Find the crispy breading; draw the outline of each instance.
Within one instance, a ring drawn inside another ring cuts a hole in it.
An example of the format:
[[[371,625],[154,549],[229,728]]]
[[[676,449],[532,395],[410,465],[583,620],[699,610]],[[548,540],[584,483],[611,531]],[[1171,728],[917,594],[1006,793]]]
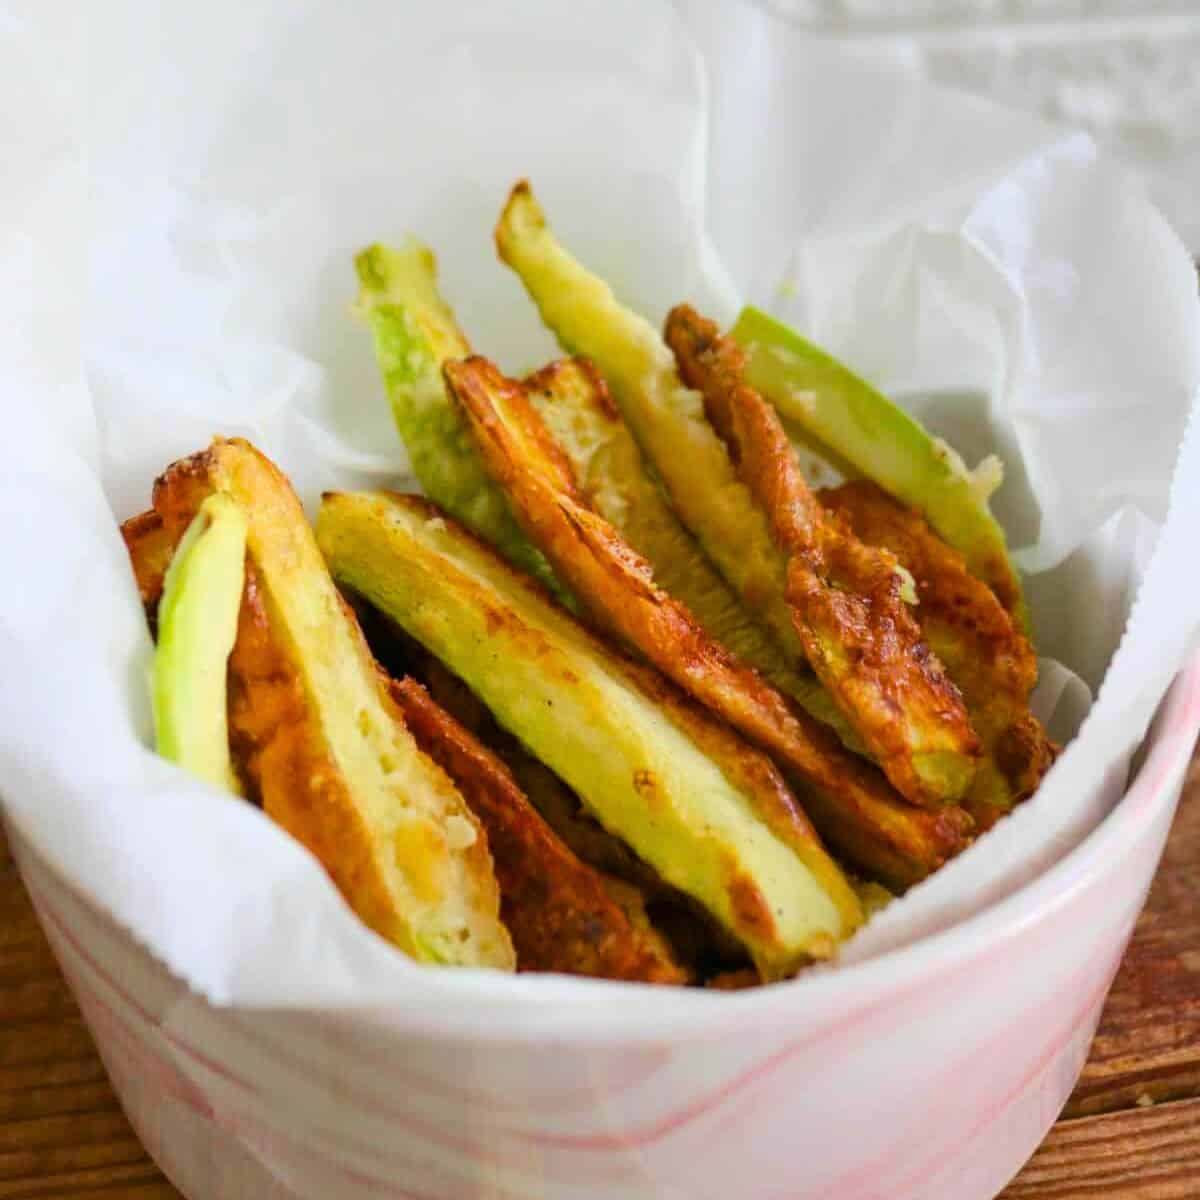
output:
[[[645,982],[686,983],[689,973],[675,961],[668,944],[647,924],[644,911],[630,891],[578,859],[528,800],[504,763],[436,703],[416,679],[388,680],[389,691],[419,747],[450,776],[485,829],[501,894],[501,915],[513,939],[519,970],[571,973]],[[271,635],[256,569],[250,565],[231,666],[231,742],[251,799],[261,804],[262,784],[300,774],[315,760],[307,736],[309,723],[302,682]],[[174,547],[157,512],[150,510],[124,523],[122,530],[147,610],[154,611]],[[336,857],[336,847],[309,844],[320,859]],[[596,826],[598,837],[610,837]]]
[[[165,528],[161,516],[153,509],[149,509],[125,521],[120,528],[134,570],[135,578],[153,637],[157,632],[157,606],[162,593],[165,574],[182,531],[174,535]]]
[[[229,737],[240,771],[268,814],[316,855],[361,920],[418,960],[512,968],[512,945],[499,917],[499,895],[484,830],[445,773],[419,750],[404,723],[353,616],[333,585],[297,498],[280,472],[246,442],[216,440],[208,450],[173,465],[154,485],[154,504],[166,537],[179,537],[205,496],[220,492],[241,505],[249,520],[247,580],[230,666]]]
[[[766,512],[736,470],[728,448],[706,417],[701,397],[686,385],[668,346],[648,322],[618,302],[611,289],[579,262],[557,241],[527,182],[514,186],[494,232],[499,256],[517,272],[561,346],[592,359],[606,379],[614,399],[680,517],[738,595],[746,609],[764,623],[797,663],[807,657],[787,596],[788,553],[775,546]],[[978,749],[969,730],[946,723],[938,711],[925,711],[925,726],[893,719],[892,706],[904,713],[886,675],[834,662],[850,680],[862,674],[877,687],[866,696],[882,702],[867,711],[876,721],[877,740],[891,732],[902,753],[889,764],[912,798],[936,805],[966,791]],[[965,727],[965,712],[948,683],[945,697],[931,684],[920,699],[957,706],[956,719]]]
[[[1032,795],[1054,758],[1055,749],[1029,707],[1029,698],[1037,680],[1037,661],[1033,648],[992,590],[968,570],[964,556],[940,540],[920,514],[905,507],[870,481],[856,481],[818,494],[823,505],[844,520],[860,540],[889,549],[914,577],[920,600],[916,613],[924,635],[965,698],[973,724],[983,743],[985,756],[964,805],[983,830],[1018,803]]]
[[[937,813],[914,809],[893,797],[872,768],[844,751],[824,730],[813,731],[816,750],[837,767],[825,788],[815,788],[794,772],[784,772],[819,832],[841,856],[861,870],[901,890],[930,875],[969,844],[973,824],[960,809],[949,808]],[[654,897],[663,888],[660,880],[621,843],[581,810],[569,790],[549,770],[513,742],[497,748],[540,813],[574,853],[590,865],[635,884]],[[166,564],[162,546],[173,549],[174,542],[162,533],[162,519],[152,510],[126,522],[122,527],[142,593],[150,611],[156,605]],[[490,715],[479,701],[437,661],[427,656],[419,671],[439,701],[472,731],[492,744],[492,739],[476,727],[461,705],[465,698],[490,722]],[[368,610],[366,620],[379,617]]]
[[[793,660],[762,620],[753,615],[676,514],[646,462],[598,370],[588,359],[572,358],[554,361],[523,380],[525,392],[560,450],[569,461],[575,484],[590,508],[606,520],[650,563],[657,585],[685,604],[710,636],[818,720],[833,725],[844,745],[862,755],[866,749],[804,660]]]
[[[789,772],[786,778],[824,839],[836,849],[841,858],[887,886],[901,892],[929,876],[971,844],[976,830],[971,816],[959,804],[923,810],[903,803],[876,785],[877,770],[870,764],[849,753],[844,761],[846,770],[836,790],[806,785],[804,780]],[[830,748],[841,744],[829,733]]]
[[[634,549],[651,563],[657,585],[686,603],[711,636],[756,668],[785,692],[794,674],[787,666],[780,646],[748,611],[676,515],[651,474],[602,377],[589,359],[571,358],[554,361],[523,380],[524,391],[555,444],[569,462],[572,481],[586,505],[610,523]]]
[[[961,697],[927,644],[901,596],[901,577],[893,554],[864,544],[828,518],[805,481],[778,415],[744,380],[745,351],[686,304],[670,312],[664,332],[684,382],[702,392],[706,414],[728,449],[739,476],[767,517],[774,545],[786,559],[786,600],[809,663],[897,789],[913,803],[934,807],[957,799],[969,790],[981,751]]]
[[[1028,633],[1028,615],[1018,574],[1010,558],[1004,531],[990,511],[988,499],[1004,476],[999,459],[989,455],[972,471],[951,447],[845,365],[803,337],[800,333],[753,306],[745,307],[728,334],[747,351],[746,379],[777,411],[793,443],[805,446],[834,466],[845,479],[869,478],[902,503],[921,512],[941,539],[964,555],[969,571],[989,585],[1022,632]]]
[[[807,774],[812,767],[802,715],[794,713],[782,696],[709,636],[687,607],[657,585],[651,567],[608,522],[591,510],[576,490],[569,466],[517,382],[506,379],[488,360],[474,357],[446,364],[445,373],[452,393],[462,406],[491,475],[504,490],[523,528],[582,602],[594,623],[615,634],[690,694],[789,765]],[[829,774],[823,763],[814,773],[819,779]]]
[[[526,751],[515,737],[504,730],[469,687],[426,649],[370,603],[348,591],[347,597],[380,664],[396,678],[411,676],[427,690],[434,702],[503,763],[531,804],[570,851],[601,874],[635,886],[649,898],[656,900],[672,892],[649,866],[636,857],[626,844],[603,828],[582,806],[578,797],[552,771]]]
[[[597,870],[605,878],[613,877],[637,888],[645,897],[655,899],[671,894],[672,889],[620,839],[603,828],[583,807],[577,795],[547,767],[531,755],[516,738],[500,727],[486,707],[456,675],[422,647],[420,656],[415,656],[411,670],[437,703],[502,761],[528,799],[561,841],[581,860]]]
[[[860,923],[858,900],[812,831],[771,762],[645,667],[623,657],[556,605],[542,588],[421,497],[378,493],[326,495],[317,522],[318,542],[339,582],[383,609],[464,680],[505,726],[575,790],[590,811],[674,886],[689,894],[739,939],[767,978],[781,978],[815,957],[825,957]]]
[[[560,448],[569,459],[576,484],[594,510],[611,522],[631,545],[650,562],[657,583],[688,606],[709,633],[825,725],[832,725],[843,744],[860,754],[864,748],[804,662],[790,663],[766,628],[758,623],[712,564],[666,500],[608,392],[604,380],[586,359],[560,360],[525,379],[526,392]],[[804,804],[822,836],[854,866],[900,889],[925,877],[967,844],[972,824],[960,810],[944,810],[941,818],[908,806],[879,782],[873,769],[860,776],[862,764],[852,759],[838,779],[846,802],[822,804],[821,794],[807,797]],[[794,775],[789,781],[803,799],[804,782]]]
[[[494,233],[500,258],[517,272],[547,325],[567,352],[586,356],[600,371],[631,435],[678,518],[752,618],[765,627],[794,663],[805,659],[785,598],[786,560],[773,546],[766,518],[736,474],[727,449],[707,419],[700,398],[681,382],[674,358],[658,331],[637,313],[621,304],[608,285],[574,258],[558,241],[526,180],[513,187]],[[604,514],[619,527],[625,527],[609,513]]]
[[[520,523],[599,626],[615,633],[688,693],[771,754],[808,801],[814,790],[824,794],[816,803],[822,826],[830,809],[839,809],[843,819],[828,825],[845,844],[845,822],[871,821],[849,844],[858,853],[872,843],[880,825],[893,830],[913,819],[879,774],[849,753],[831,734],[710,637],[686,606],[657,586],[651,567],[611,526],[588,507],[574,485],[572,470],[519,384],[506,378],[488,361],[476,357],[445,365],[446,381],[470,423],[487,468],[505,492]],[[898,878],[890,853],[886,865],[888,878]],[[953,815],[937,828],[955,829]],[[888,850],[906,848],[887,839]],[[958,824],[964,831],[970,824],[960,817]]]
[[[687,974],[673,959],[663,939],[647,925],[640,925],[635,900],[624,893],[619,905],[602,875],[579,860],[557,837],[528,800],[505,765],[441,707],[417,681],[407,678],[391,683],[391,692],[420,747],[451,776],[485,827],[501,891],[501,912],[516,946],[518,970],[561,972],[624,980],[679,984],[687,981]]]
[[[708,914],[667,883],[624,842],[607,831],[584,807],[576,794],[545,765],[529,754],[515,737],[500,727],[482,702],[449,669],[363,601],[361,610],[364,629],[373,647],[381,640],[385,652],[400,650],[406,670],[419,680],[436,702],[502,762],[549,828],[579,860],[596,870],[606,889],[638,929],[652,929],[653,936],[664,935],[674,958],[694,978],[704,978],[711,970],[744,961],[744,951]]]

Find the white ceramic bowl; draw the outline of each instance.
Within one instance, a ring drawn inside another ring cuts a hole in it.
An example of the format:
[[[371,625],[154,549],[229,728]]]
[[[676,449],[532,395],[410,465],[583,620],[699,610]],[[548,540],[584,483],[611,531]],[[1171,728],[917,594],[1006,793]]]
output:
[[[345,1014],[221,1010],[200,1001],[42,862],[13,832],[13,850],[42,920],[133,1124],[162,1168],[191,1200],[394,1197],[410,1200],[783,1200],[987,1200],[1013,1176],[1052,1124],[1080,1072],[1105,998],[1159,860],[1200,726],[1199,658],[1173,685],[1147,740],[1141,766],[1121,803],[1094,833],[1046,874],[1003,902],[940,935],[874,961],[764,990],[721,996],[681,993],[677,1020],[647,1023],[626,994],[606,1012],[558,1022],[553,1042],[482,1010],[476,1028],[465,1032],[404,1011]]]

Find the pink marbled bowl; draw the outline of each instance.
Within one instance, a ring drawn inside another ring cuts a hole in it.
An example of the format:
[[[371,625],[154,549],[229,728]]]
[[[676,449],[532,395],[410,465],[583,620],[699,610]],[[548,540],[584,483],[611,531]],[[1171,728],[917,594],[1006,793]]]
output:
[[[369,1014],[276,1013],[215,1008],[200,1000],[43,864],[13,830],[13,849],[40,915],[135,1128],[164,1170],[192,1200],[394,1197],[404,1200],[795,1200],[987,1200],[1013,1176],[1056,1118],[1082,1067],[1104,1000],[1162,852],[1200,724],[1199,658],[1176,680],[1149,735],[1143,762],[1122,802],[1097,831],[1041,878],[983,914],[914,946],[867,963],[757,992],[721,996],[681,993],[676,1017],[643,1019],[622,985],[586,984],[612,992],[613,1005],[555,1015],[553,1041],[527,1018],[518,1028],[484,1011],[469,1033],[404,1010]]]

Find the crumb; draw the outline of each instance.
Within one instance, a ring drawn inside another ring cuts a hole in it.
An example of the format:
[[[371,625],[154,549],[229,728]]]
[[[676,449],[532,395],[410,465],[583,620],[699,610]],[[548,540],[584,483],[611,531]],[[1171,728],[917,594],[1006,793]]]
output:
[[[474,845],[477,839],[477,834],[474,826],[468,819],[453,813],[445,819],[445,831],[447,843],[452,851],[464,850]]]

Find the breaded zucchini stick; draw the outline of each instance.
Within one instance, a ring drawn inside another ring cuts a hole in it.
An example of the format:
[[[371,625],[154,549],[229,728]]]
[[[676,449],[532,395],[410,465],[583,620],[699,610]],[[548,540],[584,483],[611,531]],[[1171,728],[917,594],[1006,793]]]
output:
[[[359,307],[373,329],[377,356],[396,422],[425,493],[516,563],[542,579],[570,607],[570,598],[536,549],[522,535],[503,499],[484,472],[461,419],[447,399],[437,367],[450,359],[470,354],[468,341],[438,288],[433,252],[411,237],[399,248],[376,245],[358,255],[356,265],[362,286]],[[609,398],[599,374],[581,359],[552,364],[530,381],[534,401],[553,400],[543,414],[569,455],[574,447],[608,471],[609,479],[599,474],[591,503],[651,561],[664,588],[690,605],[711,635],[761,671],[821,721],[834,726],[845,745],[857,753],[866,753],[861,741],[816,678],[808,670],[792,670],[780,648],[746,610],[673,513],[659,489],[641,467],[641,456]],[[598,431],[586,412],[589,394],[601,395],[608,411],[605,428]],[[567,423],[555,426],[554,419],[561,415]],[[572,446],[572,433],[583,440]],[[588,442],[598,432],[599,443]]]
[[[788,781],[823,838],[836,849],[840,856],[858,869],[900,891],[925,878],[968,845],[974,824],[961,808],[948,807],[935,811],[917,809],[888,794],[877,795],[879,776],[874,767],[851,756],[839,781],[837,797],[806,785],[804,779],[792,778]],[[579,807],[576,796],[550,771],[509,738],[502,749],[502,757],[531,801],[559,836],[580,858],[604,872],[635,884],[653,898],[663,891],[662,883],[629,850]],[[495,749],[495,739],[478,727],[490,723],[490,715],[473,694],[430,655],[417,671],[439,702]]]
[[[571,358],[553,362],[524,380],[525,392],[572,469],[576,488],[591,508],[612,525],[633,548],[648,561],[661,588],[687,605],[709,635],[819,720],[833,727],[846,747],[862,755],[866,748],[806,665],[793,665],[766,627],[754,619],[676,515],[650,471],[597,369],[586,359]]]
[[[452,395],[462,407],[488,471],[506,495],[523,529],[578,597],[594,623],[615,634],[692,695],[759,742],[794,758],[788,739],[803,737],[784,699],[707,634],[687,607],[660,587],[649,563],[636,552],[613,526],[588,505],[576,486],[571,465],[540,419],[520,383],[508,379],[487,359],[475,357],[446,364],[445,375]]]
[[[683,984],[688,974],[675,960],[664,940],[651,929],[634,922],[612,895],[612,884],[568,849],[531,804],[505,765],[441,707],[417,681],[407,678],[391,683],[391,692],[420,748],[448,773],[486,829],[501,894],[501,912],[516,947],[518,970],[569,973],[619,980]]]
[[[554,773],[525,750],[512,735],[501,729],[486,706],[444,664],[420,647],[421,657],[411,670],[437,703],[501,760],[527,798],[561,841],[584,863],[595,868],[605,880],[612,879],[634,886],[649,899],[663,896],[668,890],[659,877],[618,838],[611,834],[584,810],[577,797]],[[370,610],[377,620],[387,620],[375,609]]]
[[[843,365],[782,323],[750,306],[742,311],[730,335],[746,350],[746,381],[776,408],[790,436],[843,465],[844,475],[874,480],[884,491],[921,513],[944,541],[963,555],[969,571],[988,585],[1023,633],[1028,633],[1028,617],[1019,578],[1009,556],[1004,532],[988,508],[988,497],[1003,477],[1000,462],[992,456],[971,472],[949,446],[926,431],[913,417]]]
[[[773,544],[786,561],[785,597],[808,661],[897,789],[911,801],[928,807],[964,796],[974,777],[980,748],[959,693],[921,637],[920,628],[902,597],[897,561],[892,552],[862,543],[850,530],[831,520],[810,490],[776,413],[744,380],[744,352],[686,304],[669,313],[665,337],[676,358],[683,382],[701,391],[709,419],[729,450],[738,476],[768,519]]]
[[[991,589],[970,571],[963,556],[940,539],[918,513],[903,506],[870,481],[857,481],[818,494],[822,503],[845,520],[860,540],[889,549],[912,574],[921,600],[916,612],[926,639],[962,693],[985,753],[971,790],[962,801],[980,829],[987,829],[1014,806],[1032,795],[1054,759],[1055,749],[1029,708],[1029,698],[1037,680],[1037,661],[1032,646]]]
[[[158,608],[166,572],[174,555],[179,536],[164,528],[161,516],[153,509],[149,509],[123,522],[120,528],[127,549],[152,636],[157,637]]]
[[[161,529],[144,522],[154,535],[177,541],[209,497],[221,496],[244,512],[247,523],[246,583],[229,664],[228,724],[231,748],[249,795],[320,860],[360,918],[418,961],[513,968],[513,949],[499,917],[499,894],[483,829],[445,773],[420,751],[407,729],[356,623],[331,580],[297,498],[280,472],[246,442],[217,439],[208,450],[172,465],[154,485],[154,505]],[[144,565],[138,572],[147,592],[155,588]]]
[[[337,580],[381,609],[463,679],[505,727],[576,792],[587,808],[668,883],[693,898],[743,944],[766,980],[786,977],[811,959],[827,957],[862,921],[857,898],[805,819],[771,762],[688,702],[655,673],[618,655],[551,601],[547,594],[423,498],[377,493],[326,496],[318,521],[317,539]]]
[[[447,397],[441,371],[444,362],[470,354],[469,344],[437,287],[436,260],[430,249],[410,236],[399,249],[376,244],[356,256],[355,263],[360,285],[358,309],[371,326],[376,354],[397,429],[408,451],[414,473],[426,495],[493,545],[513,563],[532,574],[565,599],[544,559],[522,534],[502,494],[483,471],[462,418]]]
[[[575,487],[572,469],[532,407],[521,384],[507,379],[489,361],[475,357],[445,365],[448,386],[467,416],[488,469],[507,494],[519,521],[597,624],[613,632],[688,693],[772,755],[790,779],[801,780],[805,798],[818,789],[825,797],[821,810],[837,806],[847,813],[899,806],[883,778],[847,752],[825,728],[790,705],[780,693],[711,638],[686,606],[659,587],[649,564],[612,527],[586,505]]]
[[[398,635],[411,643],[408,653],[412,672],[439,706],[465,727],[507,768],[526,797],[560,841],[582,862],[595,869],[614,901],[625,911],[634,927],[668,941],[672,957],[693,980],[746,957],[742,948],[693,901],[669,886],[619,838],[610,833],[585,809],[574,792],[497,723],[485,705],[440,661],[402,634]],[[385,622],[394,639],[396,627],[364,601],[359,601],[371,624],[368,637]]]
[[[610,289],[573,259],[554,238],[527,184],[519,184],[510,197],[495,233],[500,256],[518,272],[549,326],[567,349],[591,357],[607,380],[631,430],[665,486],[675,510],[751,612],[765,623],[795,661],[808,660],[897,788],[911,801],[929,806],[951,802],[968,788],[979,751],[959,698],[928,659],[927,649],[908,645],[899,631],[905,654],[889,658],[887,671],[873,671],[873,657],[890,648],[891,629],[857,628],[853,644],[842,647],[836,637],[851,632],[825,621],[796,620],[796,591],[790,561],[797,548],[776,543],[775,513],[764,511],[762,500],[740,477],[730,453],[705,416],[703,401],[682,382],[669,350],[649,324],[617,303]],[[835,596],[825,609],[834,616],[841,607]],[[864,647],[870,652],[865,662],[857,656]]]
[[[688,973],[630,898],[629,891],[579,860],[528,800],[506,766],[469,731],[441,708],[415,679],[389,680],[389,690],[419,748],[447,772],[486,831],[501,895],[501,915],[513,939],[519,970],[582,974],[617,979],[670,983],[687,983]],[[249,755],[261,738],[250,727],[257,724],[256,711],[261,708],[267,727],[281,716],[280,698],[289,693],[295,678],[271,642],[255,573],[240,619],[246,636],[233,659],[232,677],[239,702],[237,728],[250,736],[240,736],[241,749]],[[155,614],[174,549],[155,510],[149,510],[121,526],[147,612]],[[266,691],[266,679],[275,674],[277,687]]]

